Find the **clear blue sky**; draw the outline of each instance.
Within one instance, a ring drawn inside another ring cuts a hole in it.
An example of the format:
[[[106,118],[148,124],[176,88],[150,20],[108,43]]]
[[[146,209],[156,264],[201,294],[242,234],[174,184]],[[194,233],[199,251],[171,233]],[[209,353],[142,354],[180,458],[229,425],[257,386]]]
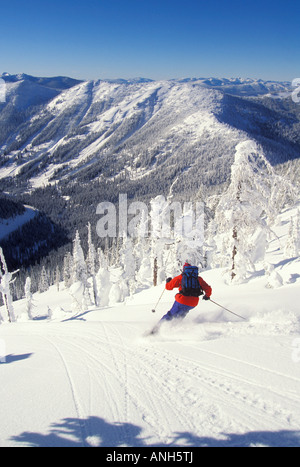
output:
[[[94,0],[0,0],[0,73],[6,71],[13,74],[22,72],[38,76],[64,75],[82,79],[147,77],[154,79],[163,79],[185,77],[247,77],[280,80],[291,80],[300,76],[300,0]]]

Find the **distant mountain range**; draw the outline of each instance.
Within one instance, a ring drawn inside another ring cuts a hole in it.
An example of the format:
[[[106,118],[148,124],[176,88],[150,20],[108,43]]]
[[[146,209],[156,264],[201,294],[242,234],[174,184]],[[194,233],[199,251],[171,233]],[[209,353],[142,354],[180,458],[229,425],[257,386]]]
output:
[[[149,79],[81,81],[65,77],[41,78],[22,74],[14,76],[4,72],[1,76],[5,83],[5,102],[0,102],[0,191],[20,202],[31,206],[45,214],[58,229],[62,238],[73,238],[76,228],[85,234],[88,221],[96,222],[96,205],[103,200],[117,202],[119,193],[126,193],[130,199],[148,200],[158,194],[171,195],[176,199],[199,199],[206,201],[220,195],[228,184],[237,144],[247,139],[253,139],[261,145],[268,160],[279,170],[287,172],[295,183],[299,180],[300,166],[300,106],[291,99],[292,83],[244,79],[191,78],[162,81],[153,81]]]
[[[162,81],[155,81],[139,78],[135,80],[104,80],[81,82],[66,77],[38,78],[26,75],[11,75],[4,73],[1,77],[6,83],[6,102],[0,104],[0,178],[6,191],[26,190],[57,182],[62,183],[72,181],[89,182],[93,180],[120,183],[125,179],[132,185],[152,185],[154,180],[159,189],[178,191],[180,187],[196,189],[226,182],[229,174],[236,144],[249,136],[262,143],[272,164],[282,163],[298,157],[300,147],[299,108],[290,98],[291,84],[249,79],[190,79]]]

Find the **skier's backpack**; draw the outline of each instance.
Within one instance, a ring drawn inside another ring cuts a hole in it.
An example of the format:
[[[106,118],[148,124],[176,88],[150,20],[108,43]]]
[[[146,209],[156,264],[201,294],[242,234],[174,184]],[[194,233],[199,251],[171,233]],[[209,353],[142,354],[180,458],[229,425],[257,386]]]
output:
[[[194,266],[185,266],[182,274],[181,289],[180,293],[185,296],[200,297],[198,296],[203,295],[203,291],[200,285],[198,278],[198,267]]]

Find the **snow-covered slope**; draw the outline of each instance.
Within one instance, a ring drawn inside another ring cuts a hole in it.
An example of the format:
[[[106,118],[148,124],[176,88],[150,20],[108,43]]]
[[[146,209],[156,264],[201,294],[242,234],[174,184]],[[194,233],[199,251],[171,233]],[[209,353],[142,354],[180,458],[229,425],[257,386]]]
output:
[[[99,82],[85,82],[61,93],[28,121],[24,129],[11,144],[6,143],[5,150],[7,161],[0,173],[2,177],[22,177],[30,178],[34,188],[48,182],[72,176],[88,176],[91,180],[97,176],[117,176],[127,171],[132,178],[138,178],[152,171],[166,167],[166,162],[181,166],[180,154],[186,153],[187,157],[184,163],[186,169],[196,164],[201,154],[188,156],[189,149],[207,137],[206,144],[211,145],[213,139],[219,139],[219,132],[225,139],[231,149],[233,141],[238,141],[238,132],[232,131],[218,122],[214,114],[218,112],[222,94],[217,91],[205,89],[201,86],[172,82],[124,83]]]
[[[36,301],[39,311],[48,304],[59,316],[51,321],[44,320],[1,326],[1,342],[6,362],[1,364],[1,374],[5,383],[0,390],[1,419],[0,446],[242,446],[300,446],[300,381],[299,310],[296,304],[299,296],[299,281],[275,292],[263,289],[261,279],[246,287],[225,289],[218,274],[212,271],[203,275],[214,287],[216,300],[247,316],[248,322],[239,322],[213,305],[202,302],[186,321],[177,327],[164,328],[157,338],[144,338],[143,333],[170,307],[173,297],[169,296],[161,303],[157,316],[152,316],[151,309],[161,290],[142,293],[125,305],[101,310],[90,310],[77,316],[67,313],[61,321],[61,307],[68,309],[62,295],[59,299],[53,290]]]
[[[29,206],[25,206],[25,210],[24,214],[21,214],[8,219],[1,219],[0,217],[0,240],[2,240],[10,234],[16,230],[20,228],[25,224],[31,220],[37,215],[38,211],[35,209]]]
[[[300,446],[300,313],[298,304],[300,287],[299,257],[286,258],[279,246],[286,241],[289,220],[294,210],[284,210],[277,219],[275,236],[269,246],[266,260],[274,266],[279,282],[261,272],[258,264],[256,273],[245,284],[229,286],[225,284],[221,269],[203,271],[202,276],[213,288],[212,299],[246,318],[242,320],[211,303],[202,301],[181,324],[163,326],[158,336],[148,337],[143,336],[172,305],[174,292],[165,293],[154,315],[151,311],[163,289],[163,285],[139,292],[123,303],[101,308],[90,307],[83,312],[74,312],[70,295],[61,283],[59,293],[54,286],[48,292],[35,295],[34,321],[27,320],[25,300],[15,302],[15,312],[18,316],[18,322],[0,326],[0,372],[5,384],[0,387],[1,426],[0,446],[167,446]]]
[[[20,110],[24,109],[25,110],[31,106],[42,104],[56,97],[59,91],[54,89],[39,85],[33,82],[26,80],[16,81],[18,82],[6,83],[6,98],[15,108]]]
[[[289,103],[290,83],[276,83],[251,80],[224,80],[208,79],[156,81],[138,80],[95,81],[83,82],[59,92],[54,87],[46,87],[46,83],[25,79],[7,83],[7,101],[0,109],[0,152],[3,156],[0,172],[0,178],[13,178],[26,185],[29,180],[33,187],[42,186],[46,183],[72,179],[87,182],[91,180],[127,180],[136,183],[147,176],[147,185],[153,185],[153,179],[160,185],[171,187],[176,192],[182,184],[188,187],[192,184],[209,186],[224,183],[229,175],[235,146],[250,134],[265,145],[272,164],[296,158],[298,140],[296,136],[298,121],[288,107],[267,105],[262,99],[254,103],[249,97],[266,96],[284,93]],[[22,108],[31,104],[30,111],[17,116],[21,123],[15,126],[16,117],[10,114],[13,108]],[[41,107],[33,108],[33,98],[42,103]],[[1,119],[6,123],[1,130]],[[7,131],[11,124],[13,131]]]
[[[240,96],[246,96],[250,97],[267,95],[275,97],[286,97],[288,93],[290,93],[292,89],[290,82],[283,82],[265,81],[260,79],[256,79],[234,78],[228,79],[209,78],[207,79],[196,80],[204,83],[202,84],[217,89],[230,94]]]

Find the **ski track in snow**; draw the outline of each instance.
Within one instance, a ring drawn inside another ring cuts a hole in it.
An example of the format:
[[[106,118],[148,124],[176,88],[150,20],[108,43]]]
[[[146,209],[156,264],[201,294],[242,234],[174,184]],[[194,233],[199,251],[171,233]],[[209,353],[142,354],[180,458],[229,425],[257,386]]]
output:
[[[85,444],[85,440],[87,437],[86,427],[83,421],[82,410],[77,393],[76,387],[73,381],[69,367],[67,362],[63,354],[58,345],[48,338],[45,338],[56,350],[62,362],[65,372],[65,374],[69,383],[73,401],[76,413],[79,421],[80,421],[81,433],[82,446],[86,445]]]
[[[257,363],[238,355],[232,356],[228,351],[227,341],[232,342],[231,336],[220,335],[220,324],[213,325],[197,324],[197,331],[187,340],[185,333],[188,329],[170,329],[169,335],[165,332],[161,335],[148,338],[142,337],[140,323],[108,322],[80,322],[73,320],[63,323],[29,324],[32,334],[20,333],[17,341],[30,340],[34,352],[48,352],[46,357],[54,361],[57,382],[62,385],[62,405],[74,405],[70,410],[69,425],[64,428],[65,412],[60,420],[53,420],[52,425],[48,427],[49,433],[60,433],[55,441],[62,446],[66,435],[73,444],[81,446],[159,446],[226,445],[228,436],[233,433],[246,436],[243,443],[247,443],[247,433],[259,431],[299,430],[300,408],[300,381],[299,372],[294,374],[273,368],[265,362]],[[28,435],[31,431],[30,420],[25,420],[24,433],[14,433],[7,442],[2,439],[1,444],[18,445],[21,438],[23,445],[32,445]],[[255,350],[256,337],[246,341],[250,353]],[[44,407],[51,419],[51,405],[44,394]],[[97,420],[102,420],[108,430],[106,434],[99,429]],[[32,361],[28,358],[26,365],[35,366],[33,354]],[[219,344],[215,349],[210,345],[212,341]],[[224,351],[220,352],[220,342],[224,343]],[[77,426],[72,434],[72,424]],[[227,323],[222,323],[225,331]]]

